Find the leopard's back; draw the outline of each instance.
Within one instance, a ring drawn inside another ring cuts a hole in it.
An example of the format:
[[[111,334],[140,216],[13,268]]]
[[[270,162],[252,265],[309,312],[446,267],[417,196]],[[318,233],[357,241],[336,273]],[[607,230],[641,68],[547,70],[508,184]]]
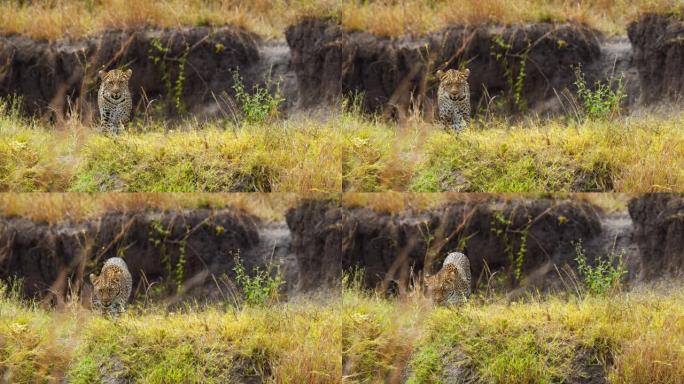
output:
[[[104,265],[99,276],[91,275],[90,277],[94,287],[93,302],[94,308],[102,310],[107,309],[110,313],[115,314],[124,311],[132,290],[132,277],[124,260],[118,257],[114,257],[107,260]]]
[[[426,279],[429,294],[434,303],[441,305],[460,305],[466,302],[471,293],[471,277],[470,264],[468,259],[464,254],[455,252],[448,255],[444,262],[441,270],[436,274]]]

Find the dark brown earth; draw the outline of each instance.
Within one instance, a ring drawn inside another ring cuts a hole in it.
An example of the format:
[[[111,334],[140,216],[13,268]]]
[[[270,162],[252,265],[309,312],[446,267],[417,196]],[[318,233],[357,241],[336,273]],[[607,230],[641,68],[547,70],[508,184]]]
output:
[[[299,206],[288,211],[286,215],[286,220],[292,234],[292,243],[291,250],[297,257],[297,263],[301,279],[300,283],[303,290],[313,290],[323,287],[340,287],[342,272],[341,252],[342,242],[342,224],[344,220],[344,212],[337,202],[326,200],[306,200]]]
[[[59,117],[71,107],[87,116],[97,115],[95,102],[98,85],[97,72],[101,69],[110,69],[125,66],[133,70],[130,86],[138,115],[155,112],[170,116],[176,116],[186,108],[193,113],[216,112],[203,110],[204,106],[220,101],[224,92],[232,95],[233,70],[244,70],[258,63],[257,36],[241,29],[230,27],[215,29],[202,27],[173,30],[151,30],[111,31],[94,38],[81,40],[39,41],[22,36],[0,36],[0,95],[22,95],[27,113],[44,115],[50,111],[56,111],[53,117]],[[179,81],[179,68],[184,67],[184,79]],[[176,92],[182,101],[182,105],[176,105]],[[254,79],[245,79],[246,83],[251,84]]]
[[[571,86],[575,78],[572,67],[580,65],[586,68],[600,57],[599,33],[581,25],[543,23],[524,25],[494,26],[455,26],[429,35],[417,37],[407,36],[396,38],[379,37],[365,32],[345,32],[340,25],[331,20],[309,19],[287,29],[286,38],[292,50],[292,66],[297,74],[301,105],[307,107],[333,102],[340,97],[363,93],[365,109],[392,115],[405,115],[412,102],[430,108],[435,95],[435,80],[432,75],[437,69],[457,68],[461,63],[471,69],[470,83],[472,108],[487,108],[492,97],[502,98],[517,92],[521,98],[519,105],[506,105],[510,111],[518,111],[528,108],[543,111],[559,107],[545,104],[556,98],[554,88],[558,93]],[[523,82],[519,91],[512,90],[519,78]],[[518,77],[524,64],[523,77]]]
[[[645,280],[672,277],[680,277],[684,271],[684,195],[678,194],[656,194],[648,194],[632,200],[629,205],[629,212],[634,224],[634,240],[638,245],[641,255],[640,278]]]
[[[642,103],[652,103],[664,100],[681,101],[684,94],[684,16],[680,14],[649,14],[630,24],[628,28],[628,35],[633,47],[633,61],[638,70],[641,86]]]
[[[247,268],[264,267],[271,262],[279,263],[288,282],[287,291],[292,294],[339,288],[343,271],[363,269],[366,287],[402,292],[423,273],[435,273],[448,252],[459,250],[469,256],[476,290],[489,286],[500,288],[568,289],[560,278],[566,269],[575,267],[575,243],[580,240],[590,263],[612,251],[624,251],[630,279],[641,281],[680,276],[684,267],[684,196],[673,194],[648,194],[633,199],[629,205],[629,217],[603,213],[599,208],[582,200],[542,198],[537,199],[480,197],[458,200],[428,211],[391,214],[360,207],[345,208],[336,200],[306,200],[286,213],[286,222],[264,223],[242,211],[200,209],[176,212],[109,213],[98,219],[76,222],[67,221],[51,224],[20,218],[0,218],[0,279],[22,278],[26,297],[64,296],[70,288],[78,293],[84,275],[98,271],[106,258],[123,255],[134,278],[134,292],[144,294],[150,283],[173,286],[179,279],[176,269],[183,254],[182,279],[188,295],[210,300],[221,300],[231,286],[235,254],[239,252]],[[515,277],[519,259],[521,276]]]
[[[234,253],[248,251],[259,243],[256,221],[252,216],[240,212],[199,209],[190,211],[174,213],[109,213],[96,220],[50,224],[19,218],[0,218],[0,277],[7,279],[14,277],[23,279],[24,294],[29,297],[64,296],[69,289],[67,281],[71,281],[73,292],[78,292],[84,277],[93,272],[97,273],[106,259],[115,256],[123,256],[133,277],[134,293],[143,294],[150,283],[182,281],[190,288],[197,288],[203,293],[202,288],[213,287],[213,296],[219,296],[211,274],[220,280],[222,273],[232,274]],[[264,263],[260,260],[244,259],[247,268]],[[177,265],[181,265],[182,275],[176,273]],[[181,254],[185,261],[179,264]]]
[[[363,267],[366,273],[366,283],[370,286],[384,285],[385,289],[397,284],[400,290],[406,288],[412,277],[417,278],[418,272],[433,273],[439,269],[446,254],[453,251],[463,251],[470,259],[475,286],[486,285],[491,274],[495,272],[501,276],[510,276],[515,272],[517,255],[522,255],[521,271],[524,285],[537,286],[556,286],[559,281],[553,264],[561,268],[566,264],[573,264],[575,242],[581,239],[585,243],[602,232],[597,208],[588,203],[553,199],[455,202],[435,210],[419,214],[405,213],[394,215],[358,208],[349,211],[345,226],[344,269],[356,266]]]
[[[366,111],[383,113],[386,117],[401,118],[415,105],[430,119],[434,115],[436,83],[433,73],[438,69],[466,66],[471,69],[470,83],[472,108],[479,113],[572,113],[572,103],[564,90],[574,93],[574,67],[581,66],[589,83],[613,75],[626,74],[627,103],[635,103],[638,96],[646,104],[679,99],[684,88],[681,70],[684,60],[684,24],[680,16],[648,14],[630,24],[628,32],[633,51],[627,42],[608,40],[596,31],[579,24],[537,23],[533,24],[454,26],[426,35],[389,38],[358,31],[347,31],[330,19],[305,19],[285,30],[286,42],[263,41],[255,34],[230,26],[219,28],[199,27],[163,30],[109,31],[93,38],[47,42],[16,35],[0,37],[0,96],[18,95],[23,97],[25,112],[60,120],[70,108],[80,113],[87,122],[97,116],[94,100],[98,82],[95,75],[99,69],[126,66],[134,69],[131,84],[137,117],[177,117],[185,112],[202,117],[232,117],[235,112],[232,71],[239,70],[249,91],[254,84],[264,84],[267,79],[282,80],[281,88],[286,98],[285,109],[299,110],[328,106],[347,96],[362,95],[361,105]]]

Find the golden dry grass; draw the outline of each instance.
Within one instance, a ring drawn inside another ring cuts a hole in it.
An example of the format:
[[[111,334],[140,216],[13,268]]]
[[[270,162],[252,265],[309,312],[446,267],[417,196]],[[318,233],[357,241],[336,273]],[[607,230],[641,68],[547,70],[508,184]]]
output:
[[[6,292],[0,287],[0,345],[0,377],[9,382],[50,382],[91,383],[116,379],[128,382],[163,383],[223,383],[257,379],[272,383],[339,383],[341,368],[340,345],[341,325],[335,303],[325,304],[303,301],[296,304],[279,304],[268,308],[250,307],[229,310],[188,308],[176,313],[155,309],[139,310],[133,309],[115,322],[72,304],[62,312],[40,309],[32,304],[5,297]]]
[[[644,12],[669,10],[683,4],[677,0],[522,0],[513,2],[504,0],[460,0],[456,1],[402,0],[384,0],[370,1],[348,0],[339,1],[331,0],[225,0],[221,1],[141,0],[133,2],[122,0],[85,1],[67,0],[38,0],[29,2],[7,1],[0,3],[0,29],[6,33],[19,33],[37,38],[50,39],[91,35],[107,29],[125,29],[147,27],[165,28],[198,25],[238,25],[266,37],[280,37],[287,26],[306,16],[334,17],[348,30],[365,30],[379,35],[394,36],[406,33],[422,33],[437,30],[453,23],[465,23],[476,24],[488,22],[509,23],[547,21],[572,21],[584,23],[609,33],[624,33],[627,24]]]
[[[130,132],[113,139],[77,122],[70,122],[63,130],[38,123],[0,115],[0,191],[57,191],[92,192],[105,191],[128,192],[289,192],[306,193],[333,192],[341,190],[341,155],[340,134],[331,123],[313,123],[306,119],[295,121],[280,121],[258,125],[242,124],[236,126],[222,122],[200,123],[189,121],[171,130],[158,124],[145,125],[144,132]]]
[[[273,193],[100,193],[96,194],[86,193],[33,193],[29,194],[13,193],[0,193],[0,215],[9,217],[18,216],[38,221],[53,223],[68,219],[75,221],[96,218],[107,212],[135,212],[151,210],[168,211],[177,211],[185,209],[202,208],[218,209],[225,208],[242,210],[265,220],[283,220],[287,210],[296,206],[301,199],[319,196],[315,194]]]
[[[619,117],[608,120],[588,120],[581,123],[565,122],[560,119],[547,121],[530,120],[513,123],[505,120],[488,120],[475,123],[471,128],[459,133],[446,132],[436,125],[419,121],[410,121],[400,126],[354,116],[344,116],[339,123],[347,134],[342,172],[344,189],[351,192],[394,191],[436,192],[449,191],[499,193],[504,192],[560,192],[583,191],[646,192],[679,192],[684,184],[684,132],[678,127],[682,112],[676,112],[665,118],[652,115],[640,117]]]
[[[519,302],[511,302],[499,297],[477,297],[462,308],[433,308],[421,294],[414,293],[400,300],[389,300],[353,289],[345,291],[343,297],[343,328],[344,380],[351,383],[378,382],[400,383],[408,377],[408,383],[450,382],[448,375],[460,365],[462,374],[467,371],[483,382],[510,383],[565,382],[592,364],[611,383],[662,383],[679,384],[684,376],[684,291],[670,286],[668,290],[650,289],[607,296],[591,296],[583,299],[551,297],[531,297]]]
[[[341,195],[341,204],[348,208],[366,208],[378,212],[391,213],[422,212],[435,209],[444,204],[455,201],[478,203],[524,200],[531,200],[541,198],[552,198],[561,200],[565,199],[579,201],[585,201],[599,207],[605,212],[609,213],[625,211],[628,203],[631,199],[639,196],[639,194],[617,193],[480,193],[434,192],[430,193],[404,192],[380,192],[372,193],[348,192]]]

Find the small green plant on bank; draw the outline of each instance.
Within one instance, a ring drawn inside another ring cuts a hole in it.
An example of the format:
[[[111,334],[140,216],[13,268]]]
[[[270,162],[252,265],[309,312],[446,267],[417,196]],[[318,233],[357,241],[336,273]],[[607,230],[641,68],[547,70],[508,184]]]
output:
[[[522,229],[516,230],[511,229],[512,220],[504,216],[503,212],[496,212],[493,218],[491,231],[503,242],[505,249],[505,253],[512,267],[514,282],[520,282],[522,275],[522,269],[527,249],[527,242],[529,234],[529,225],[524,226]],[[511,237],[510,234],[519,234],[519,243],[517,251],[514,246],[514,242],[515,238]]]
[[[511,53],[512,44],[504,40],[503,36],[498,35],[493,38],[493,45],[491,54],[495,59],[504,69],[504,77],[506,81],[507,90],[506,99],[509,105],[521,112],[525,111],[527,107],[527,101],[522,94],[526,77],[526,64],[528,60],[530,50],[532,46],[528,44],[526,48],[518,53]],[[519,59],[519,67],[516,74],[514,70],[515,59]]]
[[[597,81],[594,84],[594,90],[590,89],[580,66],[575,68],[575,75],[576,79],[574,83],[577,89],[577,94],[580,99],[583,115],[586,119],[595,120],[605,120],[619,116],[621,112],[621,104],[626,95],[624,88],[622,75],[616,78],[612,76],[607,82]]]
[[[159,69],[166,94],[167,102],[171,104],[179,115],[183,115],[187,112],[187,108],[183,100],[183,96],[186,78],[185,75],[185,69],[187,62],[190,49],[187,44],[182,54],[178,57],[168,57],[170,49],[163,44],[160,39],[152,39],[149,51],[149,57],[152,61]],[[171,70],[168,63],[172,63],[176,62],[177,66],[178,74],[175,80],[171,80]]]
[[[160,221],[154,221],[151,225],[148,235],[148,241],[160,250],[160,254],[161,262],[164,267],[167,274],[173,281],[176,292],[181,292],[184,280],[184,271],[187,258],[186,254],[187,250],[187,241],[190,235],[190,228],[186,225],[184,236],[177,240],[170,239],[171,231],[171,225],[167,228]],[[174,266],[172,262],[170,253],[169,244],[173,245],[177,245],[178,254],[178,258]]]
[[[233,89],[244,119],[250,123],[263,123],[272,118],[277,118],[280,104],[285,100],[281,93],[279,83],[275,83],[275,90],[273,94],[269,91],[270,82],[267,82],[265,89],[258,85],[254,86],[251,94],[246,91],[243,80],[238,71],[233,71]]]
[[[236,275],[236,280],[238,287],[241,291],[244,301],[248,305],[259,306],[270,305],[278,302],[280,298],[280,288],[285,282],[279,267],[269,264],[267,268],[262,270],[259,266],[253,270],[253,276],[250,276],[247,272],[238,251],[234,256],[234,265],[233,270]]]
[[[611,252],[607,258],[597,258],[595,267],[589,264],[581,241],[578,241],[575,246],[576,255],[575,259],[578,265],[578,271],[580,275],[583,286],[590,295],[601,295],[612,292],[619,291],[622,286],[622,279],[627,274],[627,270],[623,262],[624,251],[618,254]]]

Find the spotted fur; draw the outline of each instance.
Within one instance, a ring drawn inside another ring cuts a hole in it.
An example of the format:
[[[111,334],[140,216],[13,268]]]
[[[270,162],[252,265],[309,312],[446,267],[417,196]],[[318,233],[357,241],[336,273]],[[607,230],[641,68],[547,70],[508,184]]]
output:
[[[116,69],[109,71],[100,71],[99,76],[102,81],[98,93],[98,104],[100,112],[100,123],[103,130],[108,133],[117,134],[122,130],[124,125],[129,121],[132,107],[132,100],[128,85],[133,70],[129,69],[124,71]]]
[[[103,313],[115,316],[125,311],[125,308],[132,289],[132,279],[127,266],[124,260],[118,257],[114,257],[107,260],[104,265],[99,276],[90,273],[90,280],[94,287],[93,302],[93,307]]]
[[[436,72],[440,82],[438,90],[438,103],[439,119],[448,126],[458,131],[466,128],[470,121],[470,115],[471,111],[468,78],[470,72],[467,68],[463,70],[457,70],[451,69],[444,72],[440,70]]]
[[[436,274],[426,278],[426,282],[429,296],[435,304],[442,305],[460,305],[465,303],[470,296],[471,292],[471,277],[470,264],[468,258],[462,253],[455,252],[449,254],[445,260],[442,269]]]

